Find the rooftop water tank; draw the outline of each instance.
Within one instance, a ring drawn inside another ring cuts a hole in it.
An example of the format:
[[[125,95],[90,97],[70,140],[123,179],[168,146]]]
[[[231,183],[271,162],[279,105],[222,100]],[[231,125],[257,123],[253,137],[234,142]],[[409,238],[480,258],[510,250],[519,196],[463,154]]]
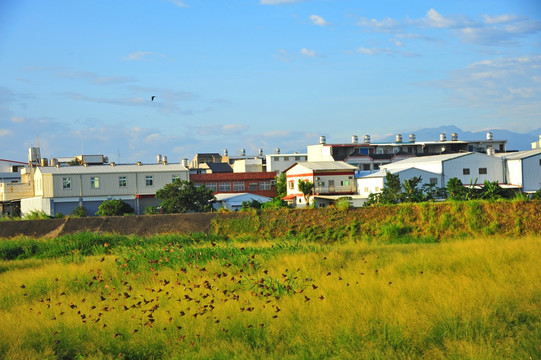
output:
[[[410,143],[414,143],[416,142],[416,138],[415,134],[411,133],[409,136],[409,141]]]
[[[245,156],[246,154],[246,152],[244,148],[242,148],[241,151],[241,156]]]
[[[326,137],[324,136],[320,136],[320,138],[319,143],[322,144],[326,144]]]
[[[258,156],[263,156],[263,150],[264,149],[260,148],[258,150]]]
[[[353,144],[357,144],[358,142],[358,136],[356,135],[352,135],[351,141]]]
[[[440,141],[447,141],[446,136],[446,134],[445,133],[441,133],[440,136]]]
[[[370,144],[371,140],[370,135],[364,135],[364,143],[366,144]]]
[[[163,162],[162,161],[162,156],[161,154],[157,154],[156,158],[156,162],[159,163]]]
[[[397,143],[402,143],[402,136],[401,134],[397,134],[395,137],[396,144]]]
[[[280,148],[275,148],[275,154],[280,154]]]
[[[493,133],[491,132],[487,132],[486,135],[486,140],[491,141],[493,140]]]
[[[229,150],[225,149],[223,151],[224,156],[228,156],[228,151]]]
[[[458,141],[458,134],[456,133],[452,133],[451,136],[451,140],[454,141]]]

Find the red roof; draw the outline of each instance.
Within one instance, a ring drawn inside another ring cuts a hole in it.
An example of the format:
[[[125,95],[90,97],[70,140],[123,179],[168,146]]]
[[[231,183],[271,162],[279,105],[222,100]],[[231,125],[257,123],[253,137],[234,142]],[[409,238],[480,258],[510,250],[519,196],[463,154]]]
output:
[[[295,198],[300,195],[298,194],[292,194],[288,195],[284,197],[280,198],[283,200],[287,200]]]
[[[275,179],[276,173],[274,172],[246,172],[244,173],[221,173],[199,174],[191,174],[190,179],[192,182],[197,181],[221,181],[256,180],[271,180]]]

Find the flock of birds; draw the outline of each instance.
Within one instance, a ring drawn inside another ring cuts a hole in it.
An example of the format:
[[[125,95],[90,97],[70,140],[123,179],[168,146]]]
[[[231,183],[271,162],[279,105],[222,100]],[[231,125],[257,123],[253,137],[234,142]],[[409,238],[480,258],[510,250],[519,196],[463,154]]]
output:
[[[260,269],[253,255],[241,266],[234,266],[230,263],[225,264],[220,271],[211,272],[196,262],[177,269],[175,277],[166,278],[156,269],[160,260],[152,259],[147,261],[152,278],[144,283],[141,273],[128,270],[128,265],[134,258],[114,259],[124,276],[123,280],[104,275],[101,269],[91,269],[85,280],[72,279],[76,284],[70,288],[82,287],[86,296],[78,301],[64,301],[76,297],[78,292],[71,294],[67,290],[53,296],[39,299],[39,305],[28,310],[44,321],[60,323],[66,317],[74,318],[85,326],[95,326],[107,331],[115,339],[143,334],[147,331],[167,331],[168,342],[182,343],[187,336],[192,346],[202,334],[193,332],[214,325],[223,333],[229,332],[231,326],[236,326],[240,323],[248,329],[262,329],[279,316],[282,309],[281,299],[285,296],[300,296],[300,302],[326,301],[323,290],[309,278],[301,276],[300,269],[290,271],[286,269],[275,277],[269,276],[269,271]],[[54,327],[53,338],[63,331],[70,331],[64,326]],[[338,276],[334,276],[348,287],[350,283]],[[119,326],[118,312],[123,320]],[[207,321],[198,326],[195,321]],[[251,313],[243,320],[238,318]],[[325,276],[333,276],[329,270]],[[102,257],[100,261],[104,262],[107,257]],[[125,330],[128,323],[131,329]],[[20,285],[25,292],[26,286]]]

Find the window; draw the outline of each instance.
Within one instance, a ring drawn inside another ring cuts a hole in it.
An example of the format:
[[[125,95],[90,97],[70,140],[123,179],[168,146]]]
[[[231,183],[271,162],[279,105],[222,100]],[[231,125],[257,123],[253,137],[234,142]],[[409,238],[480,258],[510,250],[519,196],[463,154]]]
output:
[[[299,156],[295,156],[295,161],[300,161],[300,157]]]
[[[71,189],[71,178],[69,177],[64,177],[66,178],[62,178],[62,188],[65,189]]]
[[[284,161],[289,161],[289,157],[285,156],[284,159]]]
[[[274,160],[278,162],[280,159],[280,157],[275,157]]]
[[[119,176],[118,181],[119,179],[119,187],[127,187],[127,180],[126,176]]]
[[[204,184],[200,183],[194,183],[194,187],[198,188],[202,186]]]
[[[245,189],[245,183],[243,182],[234,182],[233,185],[233,191],[244,191]]]
[[[261,190],[269,190],[271,189],[271,185],[270,181],[261,181],[259,184],[260,191]]]
[[[349,181],[341,181],[341,186],[349,186],[349,184],[350,186]]]
[[[289,181],[288,184],[289,189],[294,189],[294,183],[293,181]]]
[[[318,183],[317,181],[317,186],[320,187],[324,187],[325,186],[325,182],[323,181],[319,181]]]
[[[539,165],[541,166],[541,158],[539,161]]]
[[[438,183],[438,179],[436,178],[430,178],[430,185],[437,185]]]
[[[364,192],[367,193],[369,192],[369,188],[368,187],[364,187]]]
[[[205,186],[206,189],[209,189],[213,191],[214,192],[218,191],[217,190],[217,183],[206,183]]]
[[[226,192],[231,191],[231,183],[227,182],[223,182],[219,184],[219,188],[220,192]]]
[[[486,175],[487,173],[487,168],[479,168],[479,174],[482,175]]]
[[[470,175],[470,169],[468,168],[463,168],[463,175]]]
[[[96,189],[100,187],[99,184],[99,177],[92,177],[91,176],[90,181],[91,188],[95,188]]]
[[[176,181],[174,180],[178,180],[176,179],[180,180],[180,176],[175,174],[173,174],[172,177],[172,183]]]
[[[146,186],[153,186],[153,176],[151,175],[147,175],[145,178],[145,182]]]
[[[258,184],[256,183],[249,183],[249,191],[257,191],[258,189]]]

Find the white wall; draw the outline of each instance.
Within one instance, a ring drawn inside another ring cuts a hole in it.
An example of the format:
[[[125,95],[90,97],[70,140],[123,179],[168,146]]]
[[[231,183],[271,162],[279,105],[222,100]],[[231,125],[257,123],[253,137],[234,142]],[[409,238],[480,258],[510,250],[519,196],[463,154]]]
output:
[[[539,154],[523,159],[523,191],[536,191],[541,189],[541,154]]]
[[[469,184],[472,182],[479,184],[483,184],[485,180],[492,182],[496,181],[499,183],[504,183],[503,159],[498,157],[490,156],[476,153],[472,153],[467,155],[445,161],[443,165],[444,182],[446,183],[451,178],[455,177],[461,180],[463,184]],[[487,168],[487,174],[479,174],[479,168]],[[470,175],[463,175],[463,169],[466,168],[470,170]]]
[[[44,211],[47,215],[52,216],[52,208],[51,204],[52,202],[50,198],[35,197],[29,198],[21,199],[21,216],[25,217],[24,216],[28,214],[32,211]]]

